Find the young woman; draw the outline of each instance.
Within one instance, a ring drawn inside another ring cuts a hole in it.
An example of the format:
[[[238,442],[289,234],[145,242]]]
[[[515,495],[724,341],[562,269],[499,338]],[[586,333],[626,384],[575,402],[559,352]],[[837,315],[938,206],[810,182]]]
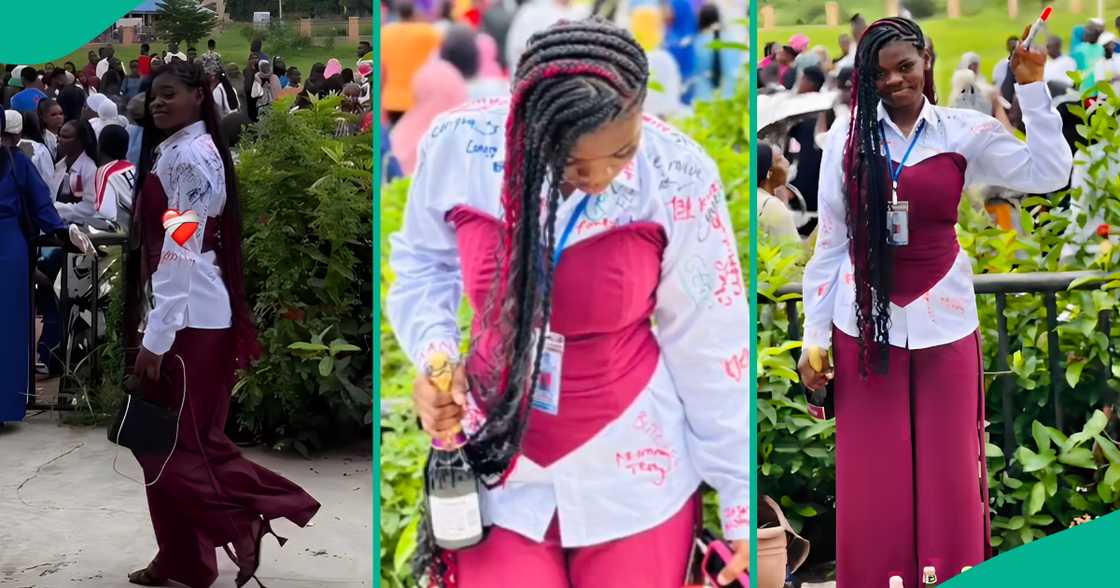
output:
[[[64,124],[59,134],[59,150],[60,158],[56,165],[53,177],[50,185],[56,208],[63,219],[80,224],[91,224],[101,228],[108,228],[96,217],[94,186],[98,160],[96,135],[89,122],[70,121]]]
[[[0,315],[0,385],[0,423],[23,420],[29,395],[33,392],[34,334],[31,289],[34,266],[32,262],[33,240],[42,234],[53,235],[72,253],[91,252],[92,247],[82,233],[68,233],[66,225],[54,209],[49,191],[30,159],[21,150],[6,145],[0,148],[0,271],[4,277],[0,282],[0,304],[5,309]],[[6,112],[0,109],[0,135],[5,135],[8,128]]]
[[[41,101],[37,108],[40,127],[43,132],[44,143],[47,147],[50,153],[52,161],[57,160],[58,134],[65,121],[64,114],[62,108],[57,101],[48,98]]]
[[[43,181],[49,184],[53,176],[55,166],[39,125],[38,115],[30,112],[23,112],[21,116],[21,135],[17,146],[25,151],[31,158]]]
[[[439,556],[425,527],[415,571],[442,579],[451,572],[461,588],[513,586],[630,586],[680,588],[700,510],[697,490],[703,479],[718,491],[724,536],[736,550],[723,579],[742,573],[748,563],[749,496],[747,382],[740,367],[748,356],[746,289],[716,165],[694,142],[664,123],[641,115],[649,76],[645,54],[630,34],[599,18],[557,24],[534,36],[520,59],[512,97],[469,104],[435,119],[422,139],[402,231],[391,237],[391,265],[397,278],[388,296],[388,314],[399,341],[423,374],[436,351],[459,358],[457,312],[464,289],[475,312],[470,353],[457,367],[453,386],[456,402],[444,400],[424,376],[415,382],[414,401],[427,433],[444,439],[461,418],[470,437],[464,451],[486,486],[483,497],[488,536],[479,545]],[[561,372],[540,367],[542,345],[566,336]],[[531,409],[527,389],[547,388]],[[533,336],[547,327],[548,337]]]
[[[818,241],[804,275],[805,349],[799,367],[804,385],[812,391],[835,379],[837,466],[837,588],[885,587],[891,575],[901,576],[906,586],[917,586],[924,567],[933,565],[940,583],[991,554],[984,446],[984,409],[978,318],[969,259],[957,240],[954,228],[963,187],[977,182],[1036,193],[1061,189],[1069,179],[1072,157],[1043,79],[1044,55],[1018,48],[1011,61],[1026,124],[1026,144],[1007,132],[997,120],[978,112],[935,107],[930,51],[921,29],[911,20],[891,17],[872,24],[859,40],[853,77],[851,119],[839,119],[826,138],[820,179]],[[835,369],[824,353],[831,345]]]
[[[223,119],[232,112],[238,111],[239,107],[238,98],[233,86],[226,76],[220,63],[209,63],[205,66],[205,72],[208,78],[208,84],[211,90],[219,120]]]
[[[790,208],[786,199],[781,198],[775,194],[781,191],[786,195],[792,194],[787,185],[790,164],[780,149],[765,143],[759,143],[757,149],[756,176],[759,182],[758,211],[759,227],[776,241],[801,241],[794,213]]]
[[[129,257],[126,308],[146,310],[134,369],[145,397],[179,412],[180,435],[170,457],[156,453],[135,453],[148,481],[147,498],[160,551],[148,566],[129,575],[132,584],[159,585],[171,580],[194,587],[209,587],[218,576],[215,548],[222,546],[238,566],[237,587],[256,577],[263,537],[271,531],[269,520],[282,517],[304,527],[319,509],[319,503],[292,482],[244,458],[224,432],[236,370],[247,366],[260,352],[243,284],[240,212],[235,172],[221,136],[207,79],[199,65],[177,61],[154,71],[144,121],[144,142],[131,232],[134,254]],[[135,311],[128,318],[127,334],[138,333],[141,319]]]

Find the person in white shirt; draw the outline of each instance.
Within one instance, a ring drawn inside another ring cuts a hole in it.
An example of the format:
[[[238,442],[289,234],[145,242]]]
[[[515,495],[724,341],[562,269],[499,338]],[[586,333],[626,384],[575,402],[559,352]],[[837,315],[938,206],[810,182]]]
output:
[[[100,229],[110,226],[96,215],[94,186],[97,166],[97,140],[93,129],[88,122],[81,122],[74,120],[63,125],[59,137],[59,151],[60,157],[49,185],[58,213],[63,219],[77,224],[90,225]]]
[[[460,588],[577,585],[679,588],[685,576],[701,479],[718,491],[723,535],[735,551],[721,577],[726,582],[741,575],[749,559],[749,430],[747,415],[749,339],[747,290],[716,166],[697,144],[659,119],[641,115],[650,72],[643,51],[630,34],[600,18],[555,25],[535,37],[523,55],[512,98],[469,103],[436,118],[421,141],[401,231],[390,237],[390,264],[396,277],[387,297],[387,316],[402,347],[423,375],[438,352],[458,365],[452,385],[455,402],[445,401],[427,377],[417,378],[413,396],[425,430],[436,439],[448,439],[459,421],[470,436],[464,448],[483,486],[484,523],[491,528],[481,544],[449,554]],[[450,573],[427,531],[423,531],[413,569],[418,579]],[[549,341],[567,340],[563,353],[552,348],[538,375],[530,342],[537,324],[547,325]],[[475,312],[469,354],[460,359],[458,312],[464,290]]]
[[[16,147],[22,150],[31,160],[40,177],[45,184],[50,184],[54,171],[54,165],[49,152],[43,141],[41,132],[38,127],[37,116],[31,113],[22,113],[12,110],[5,110],[6,123],[3,140],[6,147]]]
[[[57,157],[58,133],[65,121],[65,117],[62,108],[56,100],[52,98],[48,98],[41,101],[37,107],[37,113],[39,117],[40,127],[43,132],[44,142],[48,149],[53,163]]]
[[[758,205],[759,228],[776,242],[787,241],[800,242],[801,238],[793,212],[785,202],[773,194],[787,183],[789,171],[789,164],[781,150],[765,143],[758,143],[757,148],[756,172],[759,184]]]
[[[226,76],[225,72],[220,62],[207,61],[203,67],[208,78],[215,106],[220,120],[231,113],[239,110],[239,104],[236,92],[232,84]]]
[[[819,234],[814,253],[804,272],[804,352],[798,366],[803,384],[814,392],[834,382],[837,456],[837,586],[876,586],[892,575],[900,575],[906,585],[920,585],[919,571],[935,562],[939,581],[948,580],[964,566],[974,566],[990,556],[979,324],[970,261],[955,236],[957,212],[964,186],[981,183],[1034,193],[1060,190],[1068,181],[1073,159],[1043,78],[1044,55],[1018,48],[1010,64],[1026,129],[1025,145],[992,117],[976,112],[934,106],[931,58],[920,27],[912,21],[894,18],[874,22],[861,41],[856,58],[857,100],[852,106],[855,120],[837,120],[827,138],[821,170]]]
[[[993,67],[992,81],[993,85],[997,88],[1001,87],[1006,76],[1009,70],[1009,58],[1003,58]],[[1015,36],[1009,36],[1006,42],[1006,47],[1009,54],[1015,49],[1019,42],[1019,38]]]
[[[148,586],[165,585],[171,581],[190,586],[211,586],[218,576],[215,548],[221,545],[237,566],[236,586],[241,587],[257,576],[263,538],[271,532],[270,519],[286,518],[300,527],[307,525],[321,505],[293,482],[246,459],[224,432],[236,370],[245,369],[261,354],[244,286],[239,195],[228,147],[215,139],[219,126],[208,82],[199,66],[175,60],[153,77],[144,122],[144,143],[138,180],[140,188],[130,235],[140,246],[126,266],[126,349],[136,349],[132,373],[145,398],[183,413],[177,445],[167,451],[133,451],[145,474],[148,505],[159,550],[150,565],[129,574],[129,582]]]
[[[1077,71],[1078,67],[1076,62],[1071,56],[1063,54],[1062,49],[1062,38],[1056,35],[1052,35],[1047,38],[1046,49],[1048,58],[1044,71],[1044,81],[1049,82],[1063,82],[1072,86],[1072,81],[1068,74],[1070,72]]]
[[[168,49],[164,56],[163,61],[166,63],[170,63],[174,60],[184,61],[188,61],[188,56],[179,49],[179,42],[172,42],[168,44]]]
[[[116,103],[103,94],[91,94],[87,99],[86,106],[92,111],[98,115],[88,121],[95,134],[95,138],[100,136],[102,129],[108,125],[119,125],[126,128],[128,124],[127,118],[119,113],[119,109]]]
[[[111,66],[115,53],[115,51],[111,45],[101,48],[99,52],[100,59],[96,65],[95,74],[98,79],[102,79]]]
[[[136,170],[135,166],[127,160],[129,135],[126,129],[117,125],[108,125],[102,132],[98,141],[100,164],[95,177],[95,208],[99,216],[114,223],[115,232],[126,232],[130,229],[133,194],[135,190]]]
[[[512,72],[516,71],[517,64],[521,54],[525,49],[532,35],[561,20],[577,20],[589,14],[585,6],[574,6],[571,0],[529,0],[519,7],[510,25],[505,45],[505,53],[507,68]]]
[[[1100,37],[1099,43],[1103,47],[1104,53],[1103,58],[1097,61],[1094,67],[1095,79],[1099,82],[1106,82],[1111,83],[1120,91],[1120,56],[1115,53],[1117,43],[1116,38],[1111,32],[1105,32]]]

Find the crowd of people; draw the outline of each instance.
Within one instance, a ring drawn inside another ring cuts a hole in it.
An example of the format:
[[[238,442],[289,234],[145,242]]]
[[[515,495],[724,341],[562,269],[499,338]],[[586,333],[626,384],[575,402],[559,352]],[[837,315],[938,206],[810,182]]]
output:
[[[805,34],[795,34],[784,43],[766,43],[758,69],[759,91],[775,103],[808,94],[819,94],[833,97],[822,112],[814,101],[805,111],[794,109],[788,124],[777,124],[759,137],[761,148],[755,166],[759,179],[759,226],[775,239],[812,239],[817,224],[819,179],[824,137],[835,120],[850,113],[852,75],[857,44],[867,26],[865,18],[857,13],[851,18],[849,31],[838,38],[838,51],[813,44]],[[1046,48],[1045,78],[1053,103],[1063,120],[1063,136],[1074,150],[1079,137],[1075,128],[1080,121],[1068,108],[1080,103],[1081,94],[1091,90],[1099,82],[1110,83],[1120,91],[1120,56],[1116,53],[1120,16],[1114,22],[1115,32],[1106,30],[1105,21],[1097,18],[1072,28],[1068,41],[1054,30],[1034,42]],[[949,87],[938,93],[940,103],[950,107],[977,111],[995,118],[1007,130],[1022,137],[1025,128],[1008,57],[990,65],[983,63],[979,54],[971,51],[960,56]],[[1024,195],[995,185],[977,188],[977,197],[1001,227],[1021,229],[1016,208]],[[1070,182],[1074,186],[1083,184],[1088,156],[1081,154]],[[1018,36],[1007,37],[1005,50],[1009,56],[1019,42]],[[1075,230],[1088,237],[1097,225],[1089,221]],[[931,57],[936,60],[935,39],[929,38]],[[1074,71],[1081,81],[1075,85]]]
[[[510,96],[510,83],[519,59],[533,35],[562,20],[577,20],[587,17],[594,8],[588,4],[564,0],[383,0],[381,5],[382,107],[382,178],[386,181],[415,172],[418,141],[438,114],[470,101]],[[713,48],[712,41],[746,42],[747,29],[737,16],[747,13],[747,3],[739,0],[637,0],[625,6],[598,10],[619,26],[629,29],[645,52],[654,83],[644,107],[646,113],[667,119],[687,114],[693,102],[731,95],[745,79],[746,52],[735,48]]]

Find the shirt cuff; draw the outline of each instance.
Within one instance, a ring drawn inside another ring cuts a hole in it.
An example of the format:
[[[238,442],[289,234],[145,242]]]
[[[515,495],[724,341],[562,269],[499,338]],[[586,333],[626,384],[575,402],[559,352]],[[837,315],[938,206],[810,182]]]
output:
[[[730,499],[721,494],[719,498],[720,502],[720,517],[724,541],[732,541],[749,540],[750,523],[749,502],[749,492],[742,492],[740,496],[736,496]]]
[[[1043,81],[1026,84],[1016,84],[1015,86],[1020,105],[1023,110],[1050,110],[1052,101],[1047,84]]]
[[[149,351],[157,355],[164,355],[170,350],[175,338],[175,331],[164,331],[154,328],[149,324],[144,333],[142,342],[142,346]]]
[[[435,338],[422,343],[417,349],[419,350],[414,357],[414,365],[418,371],[424,372],[429,364],[429,360],[431,356],[437,353],[443,353],[447,355],[449,360],[452,364],[457,364],[461,360],[461,356],[457,340],[448,338]]]
[[[824,350],[828,350],[831,348],[832,336],[832,325],[830,320],[825,326],[818,327],[806,325],[802,343],[802,352],[806,352],[811,347],[815,345]]]

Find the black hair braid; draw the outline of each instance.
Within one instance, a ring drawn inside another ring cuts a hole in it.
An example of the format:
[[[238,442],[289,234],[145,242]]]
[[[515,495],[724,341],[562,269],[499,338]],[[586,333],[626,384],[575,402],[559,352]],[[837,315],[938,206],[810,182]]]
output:
[[[487,418],[462,449],[482,482],[491,487],[503,481],[520,449],[530,416],[529,396],[539,376],[544,337],[534,337],[534,330],[543,328],[552,310],[553,255],[556,242],[556,217],[561,202],[563,175],[571,151],[582,136],[627,115],[640,113],[648,78],[648,66],[644,52],[629,33],[598,17],[576,22],[561,22],[533,36],[516,69],[505,137],[506,149],[502,196],[505,219],[502,245],[496,254],[499,270],[486,302],[467,363],[470,386],[480,400]],[[422,582],[426,577],[433,586],[443,586],[455,570],[450,554],[442,553],[435,545],[428,511],[422,506],[417,550],[412,561],[413,574]]]
[[[926,48],[925,37],[916,23],[908,19],[895,17],[880,20],[870,25],[859,41],[853,75],[852,102],[853,113],[843,160],[845,180],[845,208],[856,287],[856,316],[861,354],[861,374],[866,375],[872,363],[877,372],[885,373],[889,365],[890,296],[893,286],[893,251],[888,242],[887,207],[890,197],[890,171],[883,154],[883,143],[878,120],[879,97],[876,87],[879,51],[888,44],[898,42],[910,43],[921,52]],[[924,92],[929,102],[935,103],[931,76],[926,74]],[[872,348],[878,346],[878,356],[872,361]]]

